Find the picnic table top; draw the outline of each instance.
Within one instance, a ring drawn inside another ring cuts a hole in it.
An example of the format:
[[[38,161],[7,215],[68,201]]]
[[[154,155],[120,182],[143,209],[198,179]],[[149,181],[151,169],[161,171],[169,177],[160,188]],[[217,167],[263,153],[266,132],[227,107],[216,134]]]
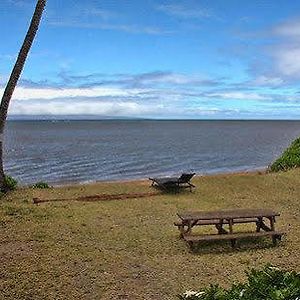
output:
[[[179,213],[178,214],[179,218],[183,220],[202,220],[223,219],[233,219],[242,218],[265,217],[272,217],[281,215],[279,213],[269,209],[231,209],[230,210],[226,210],[204,211],[187,211]]]

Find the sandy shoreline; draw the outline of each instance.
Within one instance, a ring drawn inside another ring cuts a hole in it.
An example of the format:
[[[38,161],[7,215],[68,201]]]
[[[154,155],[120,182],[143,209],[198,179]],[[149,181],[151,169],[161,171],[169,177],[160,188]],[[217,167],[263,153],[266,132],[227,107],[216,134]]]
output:
[[[65,187],[84,186],[88,186],[109,183],[116,183],[114,184],[123,183],[135,183],[133,182],[139,183],[148,182],[150,178],[146,177],[141,177],[143,178],[122,179],[108,180],[98,180],[92,181],[74,182],[64,183],[64,182],[56,184],[49,184],[53,187]],[[232,171],[216,173],[212,173],[196,174],[193,178],[208,177],[233,176],[248,175],[257,175],[265,174],[267,171],[267,167],[263,168],[260,168],[252,170],[238,171]],[[174,174],[169,176],[172,176],[170,177],[178,176],[178,174]],[[167,176],[155,176],[158,177],[169,177]],[[25,188],[30,186],[31,185],[26,185]]]

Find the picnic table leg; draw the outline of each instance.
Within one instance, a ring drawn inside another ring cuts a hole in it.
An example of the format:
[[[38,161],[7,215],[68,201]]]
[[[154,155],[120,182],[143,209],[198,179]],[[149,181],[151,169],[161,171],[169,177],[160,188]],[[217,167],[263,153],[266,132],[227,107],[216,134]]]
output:
[[[229,233],[232,234],[233,232],[233,221],[232,219],[228,219],[229,227]],[[231,244],[232,248],[235,248],[236,244],[236,239],[231,239]]]
[[[189,220],[187,223],[187,227],[188,227],[185,233],[186,234],[191,234],[192,229],[192,225],[193,226],[191,221]]]
[[[271,231],[275,231],[275,217],[270,217],[270,225]]]
[[[223,219],[220,219],[220,223],[219,223],[215,225],[217,230],[218,230],[218,234],[228,234],[228,233],[223,227]]]
[[[178,226],[178,228],[180,232],[180,238],[184,238],[183,237],[186,232],[186,229],[185,231],[184,226],[186,225],[182,224]]]
[[[184,236],[185,235],[190,233],[191,232],[191,228],[195,225],[190,222],[184,221],[186,222],[182,222],[179,226],[179,224],[177,225],[180,232],[180,237],[183,238]]]
[[[275,217],[273,216],[269,218],[270,222],[271,231],[275,231]],[[272,235],[272,240],[274,247],[277,243],[277,237],[276,235]]]
[[[269,228],[265,223],[266,222],[264,222],[262,217],[259,217],[257,222],[256,223],[257,227],[256,232],[259,232],[261,229],[268,232],[269,231],[274,231],[274,225],[272,230],[272,224]],[[268,217],[268,218],[271,223],[271,217]]]
[[[262,217],[258,217],[258,220],[256,222],[256,232],[260,232],[260,230],[262,227],[263,220]]]

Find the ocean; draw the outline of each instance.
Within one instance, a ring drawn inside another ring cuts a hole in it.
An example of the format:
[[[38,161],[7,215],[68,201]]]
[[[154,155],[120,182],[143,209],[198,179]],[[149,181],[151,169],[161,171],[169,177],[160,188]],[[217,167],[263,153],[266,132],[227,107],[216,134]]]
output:
[[[8,121],[5,132],[5,145],[4,164],[6,173],[16,178],[21,185],[25,185],[43,181],[53,185],[101,181],[146,178],[153,176],[179,175],[183,172],[195,172],[199,175],[240,171],[248,171],[266,168],[296,137],[300,136],[300,121],[183,121],[129,120],[73,121]]]

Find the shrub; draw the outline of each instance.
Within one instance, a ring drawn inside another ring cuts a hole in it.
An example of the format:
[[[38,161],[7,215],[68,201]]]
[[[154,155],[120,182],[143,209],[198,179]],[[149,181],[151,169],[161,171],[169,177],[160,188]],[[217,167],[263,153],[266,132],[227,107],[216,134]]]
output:
[[[294,141],[293,141],[291,145],[284,151],[282,155],[269,166],[268,171],[272,172],[285,171],[289,170],[290,169],[295,168],[300,166],[300,138],[298,138]]]
[[[46,189],[51,187],[47,184],[49,183],[44,182],[40,181],[42,182],[37,182],[36,184],[32,185],[32,188],[45,189]]]
[[[4,182],[4,186],[1,191],[1,192],[5,193],[9,191],[15,190],[17,188],[17,184],[18,184],[17,180],[12,177],[8,175],[5,175]]]
[[[178,296],[179,299],[198,300],[198,299],[205,300],[234,300],[238,299],[243,300],[300,300],[300,273],[284,271],[269,265],[260,270],[253,269],[247,272],[247,281],[244,283],[233,284],[230,289],[227,290],[223,289],[217,285],[212,285],[198,292],[188,291],[183,294]]]

